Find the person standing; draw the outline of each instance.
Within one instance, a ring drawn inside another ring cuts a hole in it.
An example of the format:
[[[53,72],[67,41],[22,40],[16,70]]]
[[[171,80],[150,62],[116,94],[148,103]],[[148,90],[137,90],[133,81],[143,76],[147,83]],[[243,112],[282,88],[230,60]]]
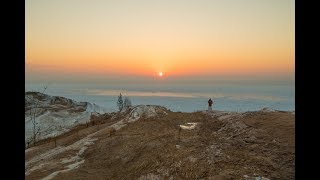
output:
[[[211,97],[208,101],[208,111],[212,111],[212,107],[213,101],[212,102]]]

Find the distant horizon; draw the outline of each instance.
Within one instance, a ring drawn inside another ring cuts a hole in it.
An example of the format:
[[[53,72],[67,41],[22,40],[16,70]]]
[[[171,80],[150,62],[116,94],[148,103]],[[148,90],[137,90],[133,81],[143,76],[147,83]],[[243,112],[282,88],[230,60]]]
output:
[[[50,83],[56,83],[61,84],[65,83],[88,84],[98,84],[105,83],[118,84],[127,83],[131,84],[136,83],[142,84],[146,83],[167,84],[177,83],[186,84],[193,83],[197,84],[208,83],[221,83],[226,84],[230,83],[259,84],[276,84],[280,83],[289,84],[295,84],[295,74],[267,74],[269,75],[262,74],[252,75],[248,74],[236,75],[238,76],[230,75],[186,75],[182,76],[172,75],[168,75],[166,74],[161,78],[156,75],[152,76],[135,75],[115,74],[111,74],[107,75],[101,74],[97,75],[76,73],[73,72],[57,73],[51,76],[49,73],[44,72],[40,74],[35,74],[25,73],[25,83],[41,83],[45,84]]]
[[[184,85],[204,85],[208,84],[212,85],[217,84],[221,84],[246,85],[246,84],[253,85],[288,85],[295,86],[295,79],[293,78],[282,77],[272,78],[265,77],[261,78],[250,77],[242,78],[236,78],[232,77],[232,78],[219,77],[208,79],[210,78],[200,78],[202,77],[196,78],[194,77],[190,78],[186,77],[180,78],[169,78],[165,80],[160,81],[154,78],[149,78],[129,77],[125,79],[117,78],[93,78],[91,79],[87,77],[81,80],[69,78],[63,80],[45,79],[45,78],[37,80],[34,79],[30,80],[26,79],[25,82],[27,84],[41,84],[45,85],[52,84],[61,84],[59,85],[68,84],[80,84],[102,85],[100,84],[111,85],[141,85],[145,84],[146,85],[154,84],[161,85],[175,85],[179,84]]]
[[[192,112],[197,110],[206,108],[208,98],[212,98],[215,102],[215,109],[235,111],[248,111],[261,109],[267,107],[279,110],[295,110],[295,93],[294,84],[286,84],[282,83],[274,84],[237,84],[225,83],[203,84],[190,84],[186,83],[164,84],[144,83],[146,84],[110,84],[104,83],[98,84],[92,83],[88,84],[82,83],[59,83],[45,84],[41,83],[35,84],[26,83],[26,92],[29,91],[43,92],[45,86],[48,86],[44,94],[66,97],[81,102],[88,102],[93,103],[111,110],[116,110],[116,100],[120,93],[124,96],[130,97],[134,105],[144,104],[145,105],[160,105],[171,109],[175,111]]]

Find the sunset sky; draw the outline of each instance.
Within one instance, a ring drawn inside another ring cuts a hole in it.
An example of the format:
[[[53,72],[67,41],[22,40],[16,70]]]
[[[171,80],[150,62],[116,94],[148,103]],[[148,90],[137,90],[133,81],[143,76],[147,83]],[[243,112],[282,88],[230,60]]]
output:
[[[254,77],[260,77],[269,76],[274,78],[283,77],[294,79],[295,58],[294,54],[295,50],[294,11],[295,7],[294,0],[26,0],[25,45],[26,81],[59,81],[67,78],[79,81],[89,79],[103,80],[105,78],[128,78],[137,77],[142,79],[159,78],[173,78],[204,77],[208,78],[221,77],[237,77],[241,76]],[[163,72],[163,76],[159,77],[159,72]]]

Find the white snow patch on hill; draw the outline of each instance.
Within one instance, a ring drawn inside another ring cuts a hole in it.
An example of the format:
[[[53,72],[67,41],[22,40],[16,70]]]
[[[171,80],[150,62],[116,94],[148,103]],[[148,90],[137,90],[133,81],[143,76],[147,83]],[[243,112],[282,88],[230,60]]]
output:
[[[39,128],[40,132],[36,139],[38,140],[56,136],[68,131],[73,127],[78,124],[85,123],[90,120],[91,113],[100,114],[106,113],[107,110],[97,105],[86,102],[77,102],[73,100],[62,97],[48,95],[37,92],[27,92],[25,95],[25,140],[26,142],[30,141],[33,135],[33,124],[32,119],[35,114],[36,129]]]
[[[182,129],[191,130],[195,128],[197,124],[198,123],[187,123],[187,125],[179,125]]]

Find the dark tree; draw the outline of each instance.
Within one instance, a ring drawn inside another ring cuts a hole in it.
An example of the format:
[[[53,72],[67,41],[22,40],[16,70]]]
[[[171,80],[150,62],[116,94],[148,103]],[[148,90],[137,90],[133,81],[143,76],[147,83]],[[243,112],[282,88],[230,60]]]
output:
[[[120,95],[118,97],[117,105],[120,112],[123,108],[123,100],[121,92]]]
[[[123,105],[125,109],[127,109],[132,106],[131,99],[130,101],[129,97],[125,97],[124,100],[124,104]]]

